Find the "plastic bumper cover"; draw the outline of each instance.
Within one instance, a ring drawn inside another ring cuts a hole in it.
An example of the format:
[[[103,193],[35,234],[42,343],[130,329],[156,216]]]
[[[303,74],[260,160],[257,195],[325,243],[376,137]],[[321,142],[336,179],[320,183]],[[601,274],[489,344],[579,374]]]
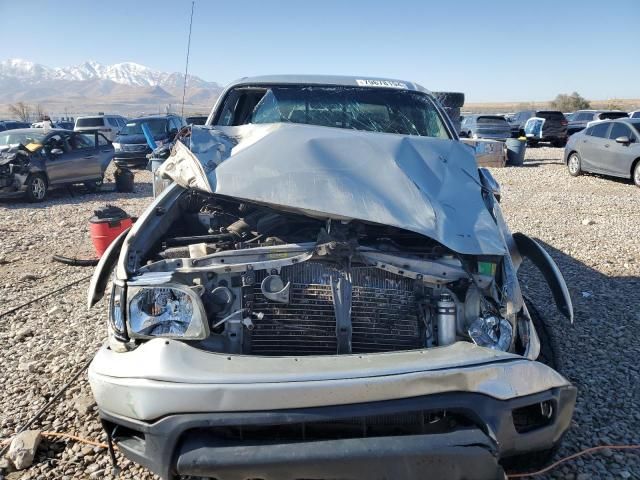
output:
[[[427,470],[430,478],[502,478],[499,459],[519,454],[548,449],[557,444],[570,423],[576,392],[575,387],[564,387],[504,402],[482,395],[460,392],[391,401],[284,411],[209,413],[172,415],[153,422],[136,421],[101,411],[104,426],[127,457],[166,478],[182,475],[210,476],[222,480],[244,480],[248,478],[291,480],[301,478],[331,478],[354,479],[391,478],[414,479],[423,478]],[[334,423],[372,416],[395,415],[418,411],[444,411],[471,419],[474,425],[436,433],[390,436],[367,436],[366,429],[353,438],[335,438],[327,440],[305,439],[315,424]],[[544,402],[552,405],[552,415],[541,424],[524,432],[515,426],[514,412]],[[283,424],[288,429],[300,432],[298,441],[278,439]],[[273,428],[273,437],[252,437],[250,433],[266,427]],[[225,432],[243,430],[247,435],[229,438]]]

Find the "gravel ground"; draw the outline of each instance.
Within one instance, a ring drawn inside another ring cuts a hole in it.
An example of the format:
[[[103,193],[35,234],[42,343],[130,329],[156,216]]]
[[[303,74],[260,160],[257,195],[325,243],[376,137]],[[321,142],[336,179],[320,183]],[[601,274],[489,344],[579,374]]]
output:
[[[502,204],[511,230],[521,231],[541,241],[561,267],[572,294],[576,318],[573,326],[556,312],[545,284],[527,265],[522,270],[523,289],[549,322],[557,340],[563,363],[561,370],[579,389],[578,402],[572,426],[556,459],[595,444],[640,444],[640,345],[636,338],[640,317],[637,301],[640,283],[640,190],[629,182],[593,176],[570,177],[561,162],[561,149],[529,148],[524,168],[492,169],[502,188]],[[142,171],[136,174],[136,193],[128,194],[113,193],[113,181],[108,181],[99,194],[87,194],[80,190],[54,192],[46,203],[33,205],[14,200],[0,200],[0,413],[0,439],[8,438],[33,415],[93,354],[105,337],[105,300],[90,313],[86,309],[86,280],[60,293],[35,302],[7,316],[1,313],[91,273],[91,269],[66,266],[50,261],[52,253],[88,259],[93,253],[86,223],[95,208],[111,202],[138,216],[151,199],[150,173]],[[7,479],[65,479],[112,478],[105,450],[62,439],[46,438],[41,443],[33,466],[28,470],[6,474]],[[85,373],[35,427],[45,431],[67,432],[98,441],[104,440]],[[538,478],[594,479],[607,478],[640,478],[640,455],[613,450],[576,459]],[[156,477],[118,455],[122,471],[119,478],[151,479]]]

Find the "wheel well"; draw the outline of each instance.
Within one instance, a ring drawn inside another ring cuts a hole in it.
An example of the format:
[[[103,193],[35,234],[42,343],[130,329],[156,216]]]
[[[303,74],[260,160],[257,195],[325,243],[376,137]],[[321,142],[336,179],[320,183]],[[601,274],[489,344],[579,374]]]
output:
[[[46,183],[47,189],[49,185],[50,184],[48,176],[45,171],[33,171],[35,172],[30,172],[28,177],[27,178],[27,182],[32,176],[36,176],[37,175],[43,177]]]
[[[574,153],[579,155],[577,151],[575,150],[571,150],[566,157],[565,164],[568,165],[568,160],[571,155],[574,154]]]

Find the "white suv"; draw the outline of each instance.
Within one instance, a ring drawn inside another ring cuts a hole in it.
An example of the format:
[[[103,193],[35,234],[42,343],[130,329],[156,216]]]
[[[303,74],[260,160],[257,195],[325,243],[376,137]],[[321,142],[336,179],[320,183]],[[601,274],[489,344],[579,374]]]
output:
[[[111,141],[114,141],[117,134],[126,124],[126,118],[118,115],[98,115],[96,116],[91,116],[77,117],[75,124],[74,131],[79,132],[92,132],[97,131],[101,133]]]

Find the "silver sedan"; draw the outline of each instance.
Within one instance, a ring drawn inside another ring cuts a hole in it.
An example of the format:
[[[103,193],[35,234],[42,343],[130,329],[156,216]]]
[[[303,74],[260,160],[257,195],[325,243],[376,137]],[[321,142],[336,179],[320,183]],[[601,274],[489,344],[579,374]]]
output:
[[[565,148],[564,159],[570,175],[577,176],[584,172],[589,172],[631,179],[640,188],[640,119],[633,119],[625,118],[616,120],[599,122],[571,136]]]

